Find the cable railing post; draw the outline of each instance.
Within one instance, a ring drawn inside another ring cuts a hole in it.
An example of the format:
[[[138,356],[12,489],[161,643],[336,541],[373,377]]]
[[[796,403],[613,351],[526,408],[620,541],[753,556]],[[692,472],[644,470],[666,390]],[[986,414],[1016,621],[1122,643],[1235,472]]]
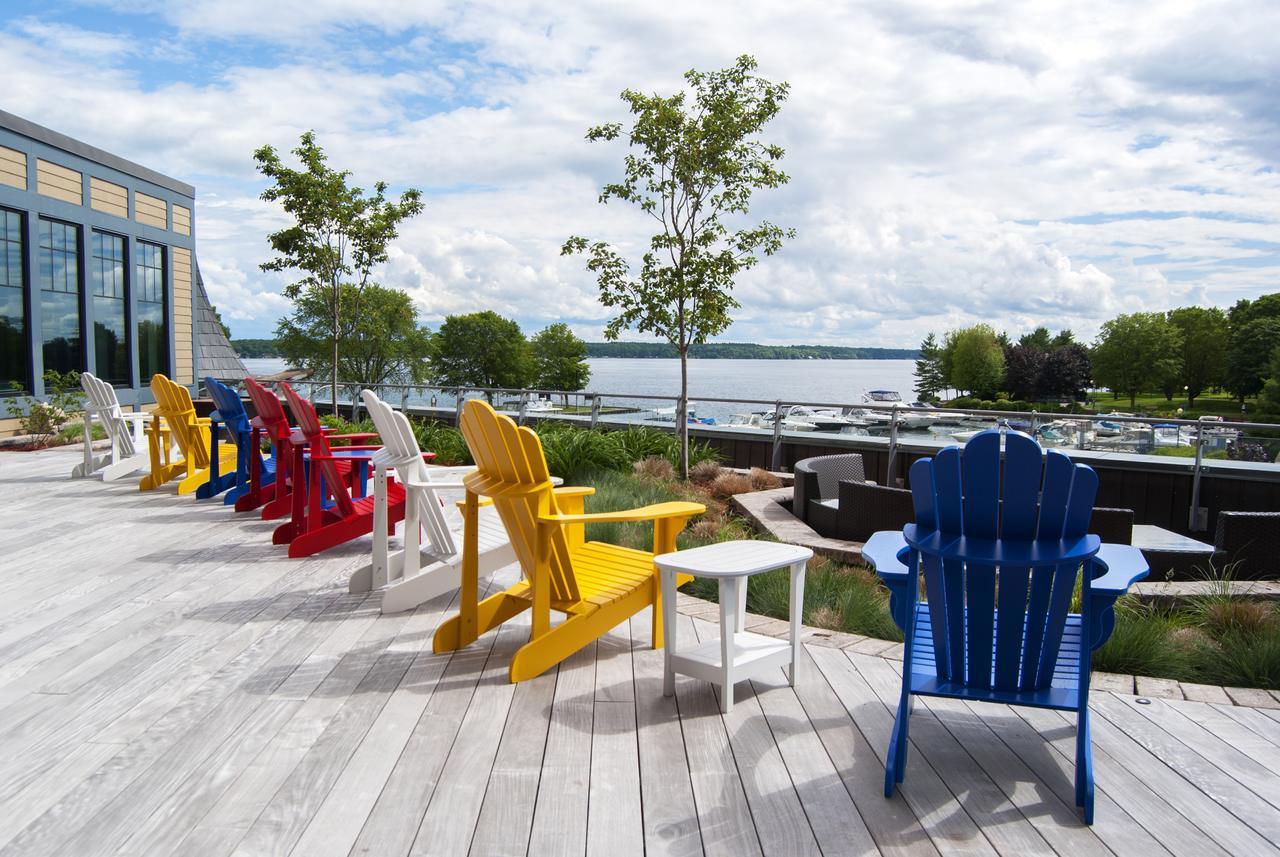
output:
[[[886,480],[886,485],[893,487],[896,483],[896,479],[898,435],[898,405],[894,404],[891,408],[890,417],[890,424],[888,458]]]
[[[408,407],[410,391],[410,387],[403,387],[401,395],[401,410],[404,414],[408,412]]]
[[[591,429],[597,429],[600,415],[600,397],[594,394],[588,394],[591,399],[590,424]]]
[[[517,417],[517,424],[523,426],[525,423],[528,404],[528,394],[523,392],[520,394],[519,407]]]
[[[1188,531],[1195,532],[1207,527],[1207,520],[1203,526],[1200,517],[1200,496],[1202,461],[1203,450],[1202,439],[1203,421],[1198,421],[1196,426],[1195,449],[1195,457],[1191,498],[1188,520]]]
[[[776,472],[781,471],[782,457],[782,436],[781,438],[783,413],[781,400],[777,400],[775,404],[773,434],[771,457],[771,469]]]

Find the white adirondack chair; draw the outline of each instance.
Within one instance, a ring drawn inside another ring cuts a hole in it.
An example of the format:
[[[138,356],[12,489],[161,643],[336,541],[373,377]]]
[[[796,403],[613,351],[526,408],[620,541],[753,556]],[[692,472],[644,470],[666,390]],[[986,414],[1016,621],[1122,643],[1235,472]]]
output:
[[[440,490],[463,490],[462,476],[474,468],[447,468],[424,465],[421,449],[406,417],[366,389],[361,396],[384,445],[373,457],[375,496],[372,563],[355,572],[348,583],[351,593],[385,587],[381,609],[384,614],[406,610],[459,587],[464,537],[461,515],[439,495]],[[505,530],[492,506],[479,510],[477,549],[480,575],[484,577],[516,561],[516,555]],[[387,520],[387,475],[393,468],[406,493],[404,547],[394,553],[390,553]]]
[[[87,397],[84,412],[84,461],[74,467],[71,475],[74,479],[100,472],[104,482],[118,479],[150,465],[144,429],[152,418],[151,414],[143,412],[123,412],[113,386],[88,372],[82,372],[80,380]],[[111,444],[109,452],[95,457],[92,448],[92,425],[95,417],[103,425]]]

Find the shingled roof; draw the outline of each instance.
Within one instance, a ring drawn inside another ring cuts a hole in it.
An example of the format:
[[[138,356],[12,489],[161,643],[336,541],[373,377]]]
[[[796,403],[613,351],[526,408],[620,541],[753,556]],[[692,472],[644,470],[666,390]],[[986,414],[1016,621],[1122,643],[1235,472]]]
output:
[[[208,376],[227,381],[238,381],[249,375],[239,356],[227,339],[208,299],[197,262],[195,270],[197,292],[195,312],[196,328],[196,353],[197,375],[200,379]]]

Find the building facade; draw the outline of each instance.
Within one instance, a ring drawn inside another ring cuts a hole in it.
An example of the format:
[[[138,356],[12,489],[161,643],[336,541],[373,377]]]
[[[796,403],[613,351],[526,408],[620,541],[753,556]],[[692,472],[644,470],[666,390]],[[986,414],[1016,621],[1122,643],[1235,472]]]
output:
[[[0,110],[0,397],[11,399],[21,391],[44,396],[46,371],[89,371],[114,385],[123,406],[150,404],[149,380],[160,372],[189,387],[196,383],[202,337],[212,318],[199,278],[195,255],[194,187]],[[210,338],[229,351],[220,329]],[[15,428],[9,420],[0,422],[0,431]]]

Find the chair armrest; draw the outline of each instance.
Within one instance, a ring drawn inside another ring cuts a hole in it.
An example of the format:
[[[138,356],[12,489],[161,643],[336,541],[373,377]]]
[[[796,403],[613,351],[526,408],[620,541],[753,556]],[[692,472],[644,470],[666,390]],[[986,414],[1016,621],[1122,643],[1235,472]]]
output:
[[[707,509],[703,504],[681,501],[671,501],[628,510],[598,513],[539,515],[538,522],[546,524],[568,524],[600,522],[634,522],[686,517],[704,513]]]
[[[909,567],[905,561],[911,550],[901,531],[885,530],[874,533],[863,546],[862,556],[874,569],[890,592],[889,613],[910,641],[914,631],[914,608],[919,592],[915,570]]]
[[[1099,565],[1104,569],[1104,573],[1090,581],[1091,592],[1096,595],[1107,595],[1115,597],[1125,594],[1133,583],[1147,577],[1150,571],[1149,566],[1141,550],[1130,545],[1114,544],[1102,544],[1094,560]]]
[[[367,440],[371,438],[376,438],[380,435],[376,433],[351,433],[347,434],[325,434],[326,439],[330,441],[343,440],[356,441],[363,440]]]
[[[430,489],[461,490],[466,488],[465,483],[460,481],[448,481],[426,480],[419,479],[415,477],[407,478],[401,480],[401,484],[407,488],[416,489]]]
[[[596,494],[596,488],[588,486],[562,486],[553,488],[554,495],[558,497],[590,496]]]
[[[874,570],[877,574],[887,580],[907,579],[912,575],[905,561],[910,549],[900,531],[880,531],[873,534],[862,548],[862,557]]]
[[[1089,614],[1088,623],[1090,630],[1090,651],[1096,650],[1106,642],[1114,629],[1115,619],[1114,605],[1117,599],[1125,593],[1133,582],[1146,577],[1149,572],[1148,564],[1141,551],[1129,545],[1103,544],[1091,562],[1102,567],[1105,571],[1098,577],[1090,580],[1090,595],[1086,608]]]

